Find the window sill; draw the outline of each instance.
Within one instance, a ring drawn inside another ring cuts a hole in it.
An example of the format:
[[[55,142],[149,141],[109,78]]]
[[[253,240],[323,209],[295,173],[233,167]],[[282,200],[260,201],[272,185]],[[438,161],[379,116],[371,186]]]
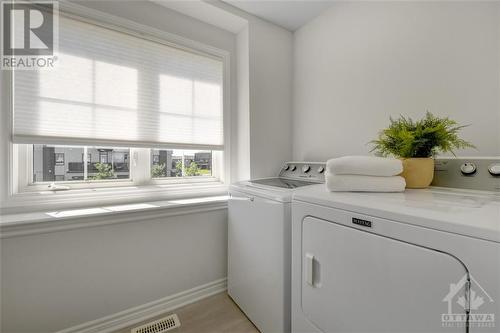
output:
[[[2,215],[7,215],[30,212],[40,212],[72,209],[101,206],[106,205],[110,206],[113,205],[139,203],[164,200],[173,200],[189,198],[204,197],[223,195],[227,194],[227,186],[219,182],[205,182],[201,183],[167,184],[136,186],[116,187],[110,188],[76,189],[64,191],[46,191],[19,193],[12,196],[7,201],[2,203]]]
[[[9,238],[44,233],[121,223],[128,223],[179,215],[213,211],[227,208],[227,195],[212,196],[164,200],[107,206],[103,205],[77,209],[68,209],[60,211],[50,211],[2,215],[0,225],[0,238]]]

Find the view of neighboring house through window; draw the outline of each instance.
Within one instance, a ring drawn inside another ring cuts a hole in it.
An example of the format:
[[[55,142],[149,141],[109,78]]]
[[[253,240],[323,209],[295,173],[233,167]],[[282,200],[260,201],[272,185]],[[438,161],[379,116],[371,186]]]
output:
[[[212,151],[182,150],[171,149],[169,150],[153,149],[151,151],[151,174],[152,178],[177,177],[212,176]]]
[[[33,183],[61,181],[102,180],[117,179],[130,179],[129,162],[130,153],[128,148],[75,147],[48,145],[41,145],[35,144],[33,147]]]

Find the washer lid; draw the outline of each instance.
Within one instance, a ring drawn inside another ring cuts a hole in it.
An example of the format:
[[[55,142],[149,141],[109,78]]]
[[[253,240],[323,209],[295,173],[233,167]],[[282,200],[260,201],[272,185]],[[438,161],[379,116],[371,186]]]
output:
[[[295,190],[293,196],[293,200],[311,203],[350,211],[406,223],[492,241],[500,242],[500,194],[493,192],[438,188],[432,188],[421,190],[407,190],[402,193],[369,193],[347,192],[328,192],[324,185],[314,185]]]
[[[249,195],[253,196],[257,196],[281,202],[291,202],[293,189],[289,188],[279,187],[267,185],[263,184],[253,183],[249,181],[244,181],[229,185],[229,193],[235,191]]]
[[[318,184],[315,182],[305,181],[303,180],[289,179],[281,177],[274,177],[270,178],[265,178],[238,182],[230,186],[230,191],[236,191],[258,196],[277,201],[284,202],[291,202],[293,191],[298,188]]]

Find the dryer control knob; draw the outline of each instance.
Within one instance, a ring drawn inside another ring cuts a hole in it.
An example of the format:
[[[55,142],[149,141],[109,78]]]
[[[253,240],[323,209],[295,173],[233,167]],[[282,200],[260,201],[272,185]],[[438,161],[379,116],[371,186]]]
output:
[[[290,168],[291,171],[294,171],[298,168],[294,165],[291,165]]]
[[[321,167],[318,167],[317,172],[321,174],[322,173],[326,170],[325,169],[323,166],[319,166]]]
[[[312,168],[308,165],[304,165],[302,168],[302,172],[304,173],[308,173],[311,169]]]
[[[494,176],[500,176],[500,163],[496,163],[489,166],[488,169],[489,173]]]
[[[283,166],[283,170],[286,171],[290,169],[290,167],[288,164]]]
[[[473,163],[468,163],[468,162],[461,165],[460,169],[462,173],[462,174],[466,175],[470,175],[474,174],[477,170],[477,168],[475,164]]]

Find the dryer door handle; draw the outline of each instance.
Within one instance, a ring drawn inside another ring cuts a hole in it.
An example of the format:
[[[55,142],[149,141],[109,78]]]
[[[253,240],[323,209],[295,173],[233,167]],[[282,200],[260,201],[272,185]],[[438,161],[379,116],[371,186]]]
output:
[[[313,254],[309,253],[305,253],[305,282],[314,287],[314,263],[315,259]]]

